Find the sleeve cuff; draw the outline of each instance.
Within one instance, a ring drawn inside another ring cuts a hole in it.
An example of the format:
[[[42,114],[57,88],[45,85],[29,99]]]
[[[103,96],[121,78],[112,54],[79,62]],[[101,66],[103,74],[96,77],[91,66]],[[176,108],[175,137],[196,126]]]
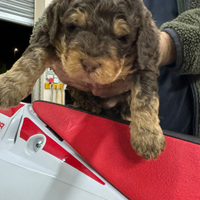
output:
[[[175,71],[179,71],[182,65],[183,61],[183,50],[181,42],[179,37],[175,30],[174,30],[170,28],[166,28],[161,31],[163,31],[169,34],[172,39],[174,42],[176,49],[177,56],[175,65],[169,65],[168,67]]]

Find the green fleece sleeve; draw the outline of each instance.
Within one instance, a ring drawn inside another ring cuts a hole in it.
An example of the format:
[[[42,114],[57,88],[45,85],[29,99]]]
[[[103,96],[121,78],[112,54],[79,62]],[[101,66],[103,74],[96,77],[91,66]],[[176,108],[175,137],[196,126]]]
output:
[[[187,10],[189,11],[184,12],[175,19],[169,22],[165,23],[161,26],[161,30],[170,29],[174,30],[179,37],[180,43],[182,47],[182,51],[183,55],[182,64],[175,67],[174,70],[181,74],[200,74],[200,8],[196,8],[198,9]],[[176,46],[177,50],[179,47]]]

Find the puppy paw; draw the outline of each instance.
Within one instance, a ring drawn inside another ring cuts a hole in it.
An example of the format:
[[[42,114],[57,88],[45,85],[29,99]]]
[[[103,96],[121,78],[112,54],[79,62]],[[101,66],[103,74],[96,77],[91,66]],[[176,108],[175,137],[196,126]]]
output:
[[[0,108],[6,109],[17,106],[21,101],[23,97],[21,91],[17,85],[17,82],[15,82],[11,79],[5,76],[6,75],[1,75],[0,78]]]
[[[12,107],[15,107],[20,104],[21,100],[21,97],[20,99],[15,97],[11,95],[5,95],[2,99],[1,97],[0,104],[0,108],[4,109],[8,109]],[[1,96],[1,91],[0,94]]]
[[[146,160],[155,159],[160,155],[162,151],[164,151],[166,144],[165,138],[162,132],[161,128],[160,128],[154,132],[149,132],[148,130],[138,131],[133,131],[136,129],[134,128],[131,132],[131,145],[138,155],[144,157]]]

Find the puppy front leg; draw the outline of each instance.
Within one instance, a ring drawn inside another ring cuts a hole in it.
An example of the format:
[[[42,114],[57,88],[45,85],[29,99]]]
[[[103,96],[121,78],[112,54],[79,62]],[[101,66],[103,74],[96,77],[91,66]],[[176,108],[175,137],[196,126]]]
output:
[[[154,159],[158,157],[160,153],[164,150],[165,146],[165,139],[159,124],[158,111],[159,113],[159,100],[157,92],[157,76],[153,72],[147,71],[149,72],[140,73],[135,79],[136,83],[132,86],[131,93],[131,122],[130,126],[131,138],[131,144],[133,148],[137,153],[139,155],[143,157],[148,160],[152,158]]]
[[[27,96],[31,93],[34,85],[37,80],[44,71],[46,67],[45,63],[48,59],[48,52],[44,49],[40,47],[35,47],[37,48],[28,48],[24,53],[20,59],[16,61],[11,69],[5,73],[1,75],[0,76],[0,108],[8,108],[16,106]]]

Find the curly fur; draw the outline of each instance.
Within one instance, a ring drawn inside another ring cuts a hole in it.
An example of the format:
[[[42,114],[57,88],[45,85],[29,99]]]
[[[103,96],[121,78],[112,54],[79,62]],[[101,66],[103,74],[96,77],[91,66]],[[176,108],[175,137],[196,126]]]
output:
[[[50,5],[46,11],[47,20],[34,35],[31,39],[31,43],[20,59],[16,62],[11,70],[0,76],[1,82],[6,84],[0,85],[0,107],[7,108],[17,105],[25,97],[30,93],[37,79],[44,71],[47,67],[52,66],[57,62],[62,62],[63,67],[69,76],[87,82],[91,84],[95,83],[101,85],[110,84],[115,82],[128,76],[131,77],[131,91],[119,96],[103,99],[69,86],[69,90],[76,106],[97,114],[104,113],[108,115],[113,114],[120,114],[125,119],[131,119],[130,129],[131,137],[131,145],[137,153],[147,159],[155,158],[164,150],[165,144],[165,140],[160,127],[158,115],[159,106],[157,78],[159,74],[158,66],[159,50],[159,31],[151,17],[151,13],[145,7],[142,0],[54,0]],[[87,66],[83,62],[95,63],[95,69]]]

